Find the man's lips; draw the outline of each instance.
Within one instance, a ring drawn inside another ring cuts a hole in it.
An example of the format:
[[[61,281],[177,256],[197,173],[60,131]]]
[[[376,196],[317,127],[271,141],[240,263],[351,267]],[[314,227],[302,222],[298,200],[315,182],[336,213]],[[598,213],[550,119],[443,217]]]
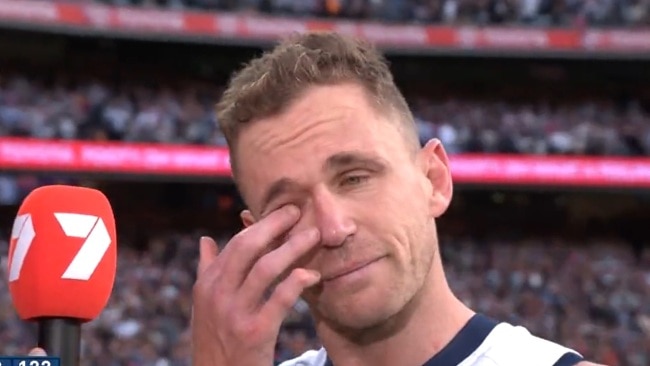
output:
[[[385,257],[381,257],[375,258],[369,260],[359,261],[353,263],[337,271],[333,271],[329,274],[323,277],[324,282],[335,280],[348,274],[352,273],[378,261]]]

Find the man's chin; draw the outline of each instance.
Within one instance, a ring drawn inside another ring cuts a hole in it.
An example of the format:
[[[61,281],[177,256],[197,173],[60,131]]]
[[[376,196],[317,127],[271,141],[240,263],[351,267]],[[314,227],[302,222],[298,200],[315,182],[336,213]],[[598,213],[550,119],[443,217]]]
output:
[[[380,327],[401,310],[398,304],[386,302],[387,297],[370,299],[358,299],[358,296],[353,296],[357,299],[340,299],[330,304],[322,304],[319,308],[319,317],[328,327],[341,332],[349,333],[353,333]]]

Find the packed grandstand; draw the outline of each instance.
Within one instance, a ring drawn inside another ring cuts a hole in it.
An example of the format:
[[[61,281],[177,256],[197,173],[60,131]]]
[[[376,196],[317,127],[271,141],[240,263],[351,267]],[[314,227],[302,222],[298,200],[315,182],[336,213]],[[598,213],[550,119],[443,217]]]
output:
[[[574,348],[590,359],[612,366],[650,366],[650,247],[644,233],[648,184],[631,187],[604,187],[616,194],[597,191],[581,195],[581,187],[484,185],[474,183],[470,188],[459,184],[450,219],[441,222],[443,258],[452,290],[472,308],[495,318],[528,327],[532,332]],[[214,115],[214,105],[233,66],[260,50],[238,45],[236,37],[226,45],[202,46],[173,43],[157,44],[64,35],[46,36],[38,32],[13,31],[10,20],[26,12],[0,7],[0,45],[9,52],[0,52],[0,153],[6,141],[73,141],[180,146],[191,145],[218,149],[226,145]],[[441,60],[425,52],[391,60],[398,80],[412,108],[423,141],[437,136],[452,156],[495,156],[616,157],[636,159],[647,166],[650,153],[650,97],[646,89],[650,78],[646,61],[578,61],[557,58],[544,64],[531,57],[525,60],[482,59],[461,55]],[[176,176],[111,175],[117,171],[72,173],[40,167],[0,165],[0,217],[7,229],[21,198],[38,185],[61,182],[105,188],[116,210],[120,241],[117,279],[109,304],[99,318],[83,327],[82,364],[176,366],[190,365],[188,322],[200,233],[211,233],[222,245],[239,227],[237,215],[241,205],[230,181],[194,176],[177,183]],[[102,0],[95,3],[109,6],[225,14],[279,16],[300,19],[370,20],[419,26],[500,25],[538,29],[557,26],[573,29],[624,27],[628,29],[650,25],[650,2],[645,0],[595,1],[569,0],[491,0],[485,1],[341,0]],[[0,355],[24,354],[35,342],[34,326],[20,321],[14,311],[5,280],[0,284]],[[319,346],[305,303],[299,302],[286,320],[278,341],[276,359],[277,363]],[[7,230],[0,237],[0,276],[6,278]],[[51,19],[33,11],[26,19]],[[88,1],[65,3],[67,11]],[[7,164],[6,153],[0,155],[0,164]],[[545,191],[562,192],[562,197]]]
[[[650,115],[639,98],[617,99],[613,96],[608,99],[596,100],[590,99],[552,105],[541,99],[517,103],[450,96],[443,99],[431,98],[425,94],[415,96],[410,100],[419,128],[422,142],[436,136],[444,143],[449,153],[501,153],[640,156],[650,155]],[[0,85],[0,133],[6,136],[31,137],[50,139],[94,139],[139,142],[207,144],[224,146],[225,140],[217,126],[211,103],[218,94],[220,87],[178,90],[164,85],[149,87],[143,85],[116,89],[100,82],[46,85],[23,75],[3,75]]]

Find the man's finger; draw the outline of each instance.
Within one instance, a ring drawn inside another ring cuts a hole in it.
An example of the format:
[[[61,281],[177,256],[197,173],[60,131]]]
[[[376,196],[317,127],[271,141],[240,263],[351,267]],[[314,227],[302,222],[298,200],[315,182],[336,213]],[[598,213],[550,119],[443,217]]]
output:
[[[258,222],[250,226],[234,236],[228,244],[223,250],[221,254],[223,258],[223,273],[226,277],[225,282],[237,289],[242,283],[255,262],[271,244],[288,231],[298,220],[300,216],[300,211],[296,206],[288,205],[280,209],[273,212]]]
[[[259,315],[264,319],[272,319],[278,323],[273,326],[279,326],[289,313],[304,290],[319,283],[321,276],[319,272],[302,268],[295,268],[286,279],[278,284],[273,291],[269,300],[263,305]]]
[[[43,357],[47,356],[47,354],[44,349],[37,347],[29,351],[28,356],[35,357]]]
[[[203,273],[208,267],[216,259],[218,252],[218,247],[216,242],[212,238],[204,236],[200,238],[200,253],[198,267],[198,274]]]
[[[261,304],[266,291],[276,282],[283,273],[287,273],[291,266],[295,264],[298,259],[304,256],[320,242],[320,232],[314,228],[296,234],[278,248],[260,258],[253,266],[249,274],[245,280],[240,290],[242,296],[241,300],[245,306],[249,305],[253,307],[252,310]]]

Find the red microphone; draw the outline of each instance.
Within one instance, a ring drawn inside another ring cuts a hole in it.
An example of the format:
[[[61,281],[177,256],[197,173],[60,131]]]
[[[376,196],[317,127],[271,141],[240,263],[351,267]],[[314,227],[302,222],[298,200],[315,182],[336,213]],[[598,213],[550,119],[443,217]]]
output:
[[[78,366],[80,358],[80,346],[81,324],[95,319],[107,304],[114,284],[117,256],[116,233],[115,221],[109,201],[104,194],[97,190],[88,188],[58,185],[37,188],[27,196],[20,207],[12,229],[9,252],[8,273],[9,286],[13,302],[18,314],[23,320],[39,322],[38,346],[46,351],[49,356],[60,357],[62,366]]]

